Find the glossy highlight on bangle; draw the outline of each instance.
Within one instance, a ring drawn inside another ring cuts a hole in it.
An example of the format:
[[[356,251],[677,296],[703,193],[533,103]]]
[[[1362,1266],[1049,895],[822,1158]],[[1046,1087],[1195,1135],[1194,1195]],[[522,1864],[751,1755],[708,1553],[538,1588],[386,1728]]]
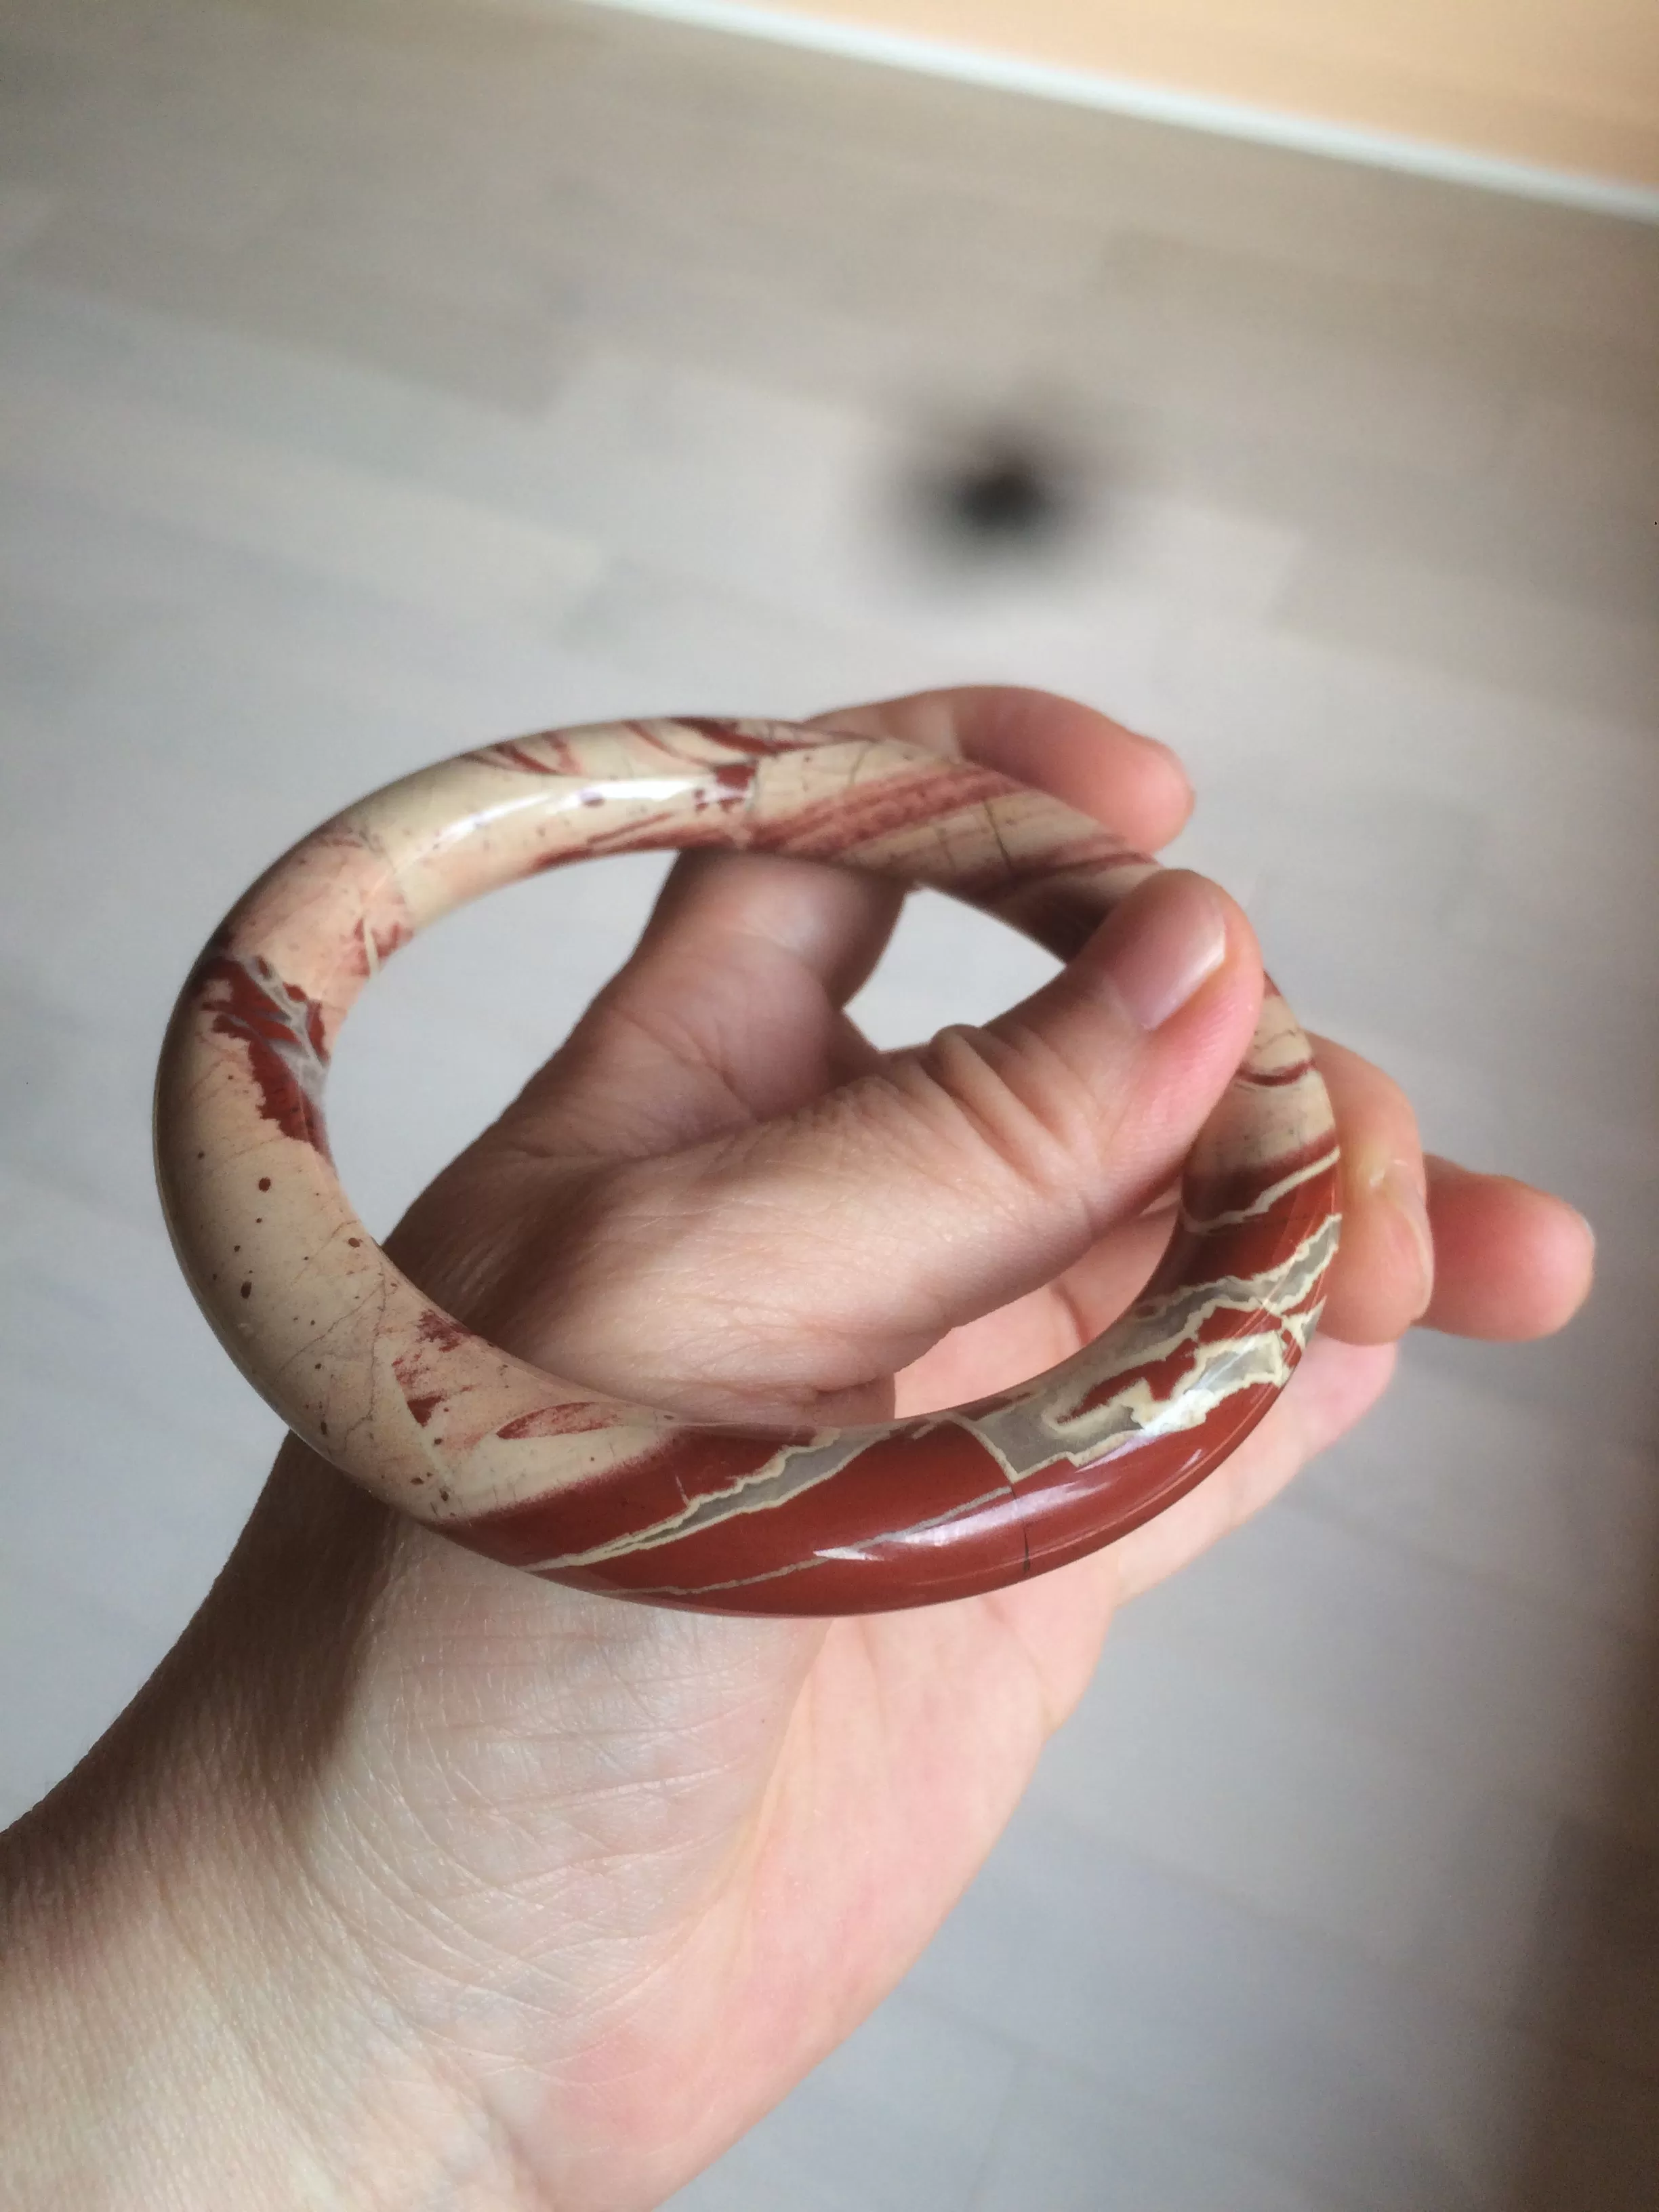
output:
[[[1335,1126],[1305,1037],[1271,985],[1249,1051],[1185,1163],[1176,1234],[1132,1310],[1080,1352],[1027,1383],[945,1412],[857,1427],[787,1430],[691,1421],[565,1382],[490,1345],[404,1278],[356,1217],[331,1160],[321,1102],[334,1037],[361,988],[416,932],[482,892],[588,856],[711,846],[810,857],[943,890],[1016,927],[1064,960],[1157,864],[1064,805],[975,764],[896,742],[761,720],[659,720],[542,733],[459,756],[387,787],[327,822],[276,864],[237,904],[193,969],[169,1025],[156,1086],[157,1171],[173,1244],[198,1302],[244,1375],[308,1445],[375,1496],[477,1552],[561,1583],[648,1602],[734,1613],[839,1614],[894,1609],[995,1589],[1111,1543],[1188,1493],[1254,1429],[1289,1379],[1315,1328],[1339,1229]]]

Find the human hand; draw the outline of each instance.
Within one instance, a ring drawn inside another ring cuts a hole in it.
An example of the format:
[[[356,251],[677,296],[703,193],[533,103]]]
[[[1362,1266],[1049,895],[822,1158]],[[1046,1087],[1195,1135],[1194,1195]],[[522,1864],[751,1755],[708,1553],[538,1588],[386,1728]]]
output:
[[[1588,1285],[1589,1238],[1571,1209],[1521,1185],[1423,1160],[1407,1101],[1358,1055],[1321,1043],[1344,1147],[1344,1234],[1321,1335],[1273,1413],[1197,1492],[1107,1551],[1035,1583],[933,1609],[823,1623],[670,1614],[548,1586],[477,1559],[363,1498],[291,1441],[215,1595],[138,1705],[12,1844],[20,1898],[68,1863],[84,1869],[74,1917],[26,1908],[18,1924],[34,1991],[58,1968],[85,2086],[59,2133],[151,2160],[155,2202],[258,2203],[652,2206],[754,2121],[890,1988],[951,1907],[1012,1811],[1043,1741],[1085,1686],[1111,1612],[1255,1510],[1372,1404],[1413,1321],[1477,1335],[1527,1337],[1560,1325]],[[1155,878],[1024,1008],[910,1054],[878,1055],[842,1012],[885,942],[900,894],[844,872],[772,857],[701,854],[678,862],[637,954],[518,1102],[417,1202],[390,1246],[400,1266],[447,1309],[524,1357],[590,1385],[702,1417],[860,1421],[977,1397],[1054,1364],[1104,1327],[1149,1273],[1169,1221],[1156,1206],[1249,1039],[1261,975],[1244,917],[1196,878]],[[1148,850],[1182,827],[1189,794],[1172,756],[1079,707],[1033,693],[969,690],[830,715],[825,724],[957,749],[1088,811]],[[212,2053],[219,2087],[186,2146],[179,2138],[197,2056]],[[156,2020],[133,2048],[134,1990]],[[88,1929],[120,1969],[87,1964]]]

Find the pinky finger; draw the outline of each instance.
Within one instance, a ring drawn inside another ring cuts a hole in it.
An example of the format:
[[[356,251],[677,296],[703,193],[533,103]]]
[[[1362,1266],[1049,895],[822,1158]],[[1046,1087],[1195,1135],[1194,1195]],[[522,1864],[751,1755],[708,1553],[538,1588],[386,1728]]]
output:
[[[1583,1304],[1591,1285],[1595,1237],[1586,1220],[1565,1201],[1513,1178],[1474,1172],[1433,1156],[1426,1161],[1429,1211],[1437,1255],[1436,1287],[1422,1323],[1433,1328],[1478,1339],[1518,1341],[1545,1336],[1562,1328]]]

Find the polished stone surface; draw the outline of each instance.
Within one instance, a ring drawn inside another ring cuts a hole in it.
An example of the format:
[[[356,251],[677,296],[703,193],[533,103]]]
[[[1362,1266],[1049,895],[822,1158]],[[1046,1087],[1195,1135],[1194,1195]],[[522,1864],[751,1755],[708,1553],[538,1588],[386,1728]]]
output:
[[[368,787],[467,744],[540,725],[662,711],[800,713],[932,680],[1004,677],[1069,688],[1182,747],[1202,797],[1179,854],[1245,896],[1297,1011],[1382,1057],[1413,1088],[1433,1146],[1559,1184],[1601,1232],[1602,1289],[1567,1338],[1531,1352],[1420,1340],[1379,1417],[1255,1525],[1120,1622],[1096,1685],[983,1877],[884,2013],[683,2200],[689,2209],[1101,2207],[1103,2212],[1648,2212],[1659,2195],[1659,1411],[1650,1379],[1659,1235],[1652,948],[1659,932],[1659,245],[1651,231],[572,9],[559,15],[315,0],[0,0],[0,1389],[9,1420],[0,1568],[0,1777],[18,1810],[78,1755],[179,1629],[243,1519],[278,1431],[222,1358],[179,1282],[155,1204],[147,1137],[155,1036],[203,936],[272,853]],[[342,1176],[375,1230],[517,1084],[625,950],[659,865],[635,855],[487,901],[409,947],[352,1018],[330,1100]],[[906,489],[938,448],[988,418],[1039,422],[1088,465],[1079,534],[1041,561],[947,559],[916,531]],[[1006,1006],[1047,967],[1007,931],[921,900],[861,1011],[884,1042]],[[435,1081],[426,1040],[442,1022],[454,1045]]]
[[[750,1428],[688,1420],[556,1377],[484,1339],[405,1276],[356,1212],[331,1160],[324,1094],[343,1023],[361,995],[419,933],[475,898],[584,861],[642,852],[716,848],[831,863],[959,900],[1067,960],[1159,865],[1091,817],[951,750],[757,719],[639,720],[525,734],[429,765],[333,815],[262,874],[214,933],[182,988],[160,1060],[155,1114],[158,1179],[174,1249],[203,1311],[241,1370],[306,1444],[380,1500],[488,1558],[593,1593],[718,1613],[834,1617],[979,1595],[1078,1559],[1142,1526],[1200,1484],[1272,1410],[1316,1328],[1340,1231],[1339,1152],[1331,1103],[1306,1036],[1269,984],[1248,1048],[1188,1153],[1161,1259],[1122,1317],[1048,1370],[951,1410],[859,1425]]]

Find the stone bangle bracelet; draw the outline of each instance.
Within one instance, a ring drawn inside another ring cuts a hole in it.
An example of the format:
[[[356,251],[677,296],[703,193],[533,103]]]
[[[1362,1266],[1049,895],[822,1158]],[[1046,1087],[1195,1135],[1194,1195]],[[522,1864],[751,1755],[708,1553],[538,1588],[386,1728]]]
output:
[[[328,1154],[321,1097],[334,1035],[365,981],[419,928],[484,890],[580,858],[647,848],[718,846],[808,856],[945,890],[1014,925],[1063,959],[1155,865],[1074,811],[980,767],[904,744],[762,721],[661,720],[561,732],[485,747],[396,782],[328,822],[282,859],[234,908],[185,984],[163,1047],[157,1090],[158,1175],[175,1249],[199,1303],[244,1374],[309,1446],[376,1496],[478,1552],[555,1580],[642,1601],[738,1613],[818,1614],[884,1610],[982,1592],[1060,1565],[1122,1535],[1193,1488],[1261,1419],[1288,1379],[1316,1323],[1337,1235],[1337,1151],[1329,1103],[1301,1030],[1271,987],[1249,1053],[1185,1164],[1177,1230],[1152,1283],[1127,1316],[1073,1358],[1022,1386],[947,1412],[868,1426],[787,1431],[692,1422],[564,1382],[493,1346],[423,1296],[391,1262],[352,1212]]]

